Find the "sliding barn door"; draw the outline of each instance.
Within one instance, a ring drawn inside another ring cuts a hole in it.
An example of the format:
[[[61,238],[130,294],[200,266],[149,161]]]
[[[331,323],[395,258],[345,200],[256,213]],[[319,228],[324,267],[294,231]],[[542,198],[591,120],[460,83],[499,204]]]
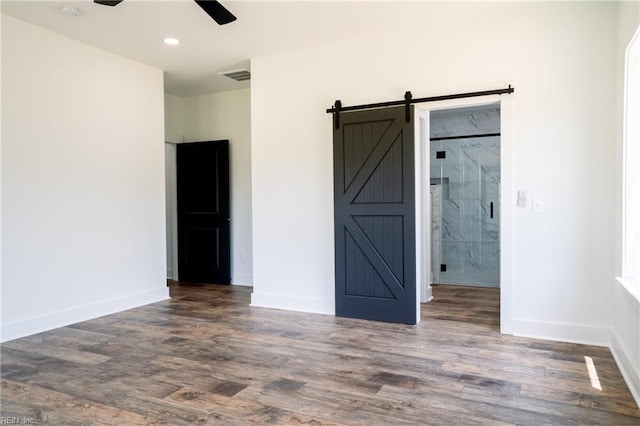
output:
[[[404,107],[340,113],[339,128],[334,130],[334,180],[336,281],[335,294],[337,316],[411,324],[416,324],[415,238],[414,145],[413,122],[406,123]]]

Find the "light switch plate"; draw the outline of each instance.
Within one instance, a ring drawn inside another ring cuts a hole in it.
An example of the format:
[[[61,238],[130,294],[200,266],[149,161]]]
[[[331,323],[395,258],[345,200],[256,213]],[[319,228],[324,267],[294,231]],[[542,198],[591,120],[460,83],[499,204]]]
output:
[[[517,205],[519,207],[526,207],[527,205],[527,192],[523,190],[519,190],[518,192]]]
[[[544,200],[540,198],[532,198],[532,212],[537,214],[541,214],[544,213],[545,208],[544,204]]]

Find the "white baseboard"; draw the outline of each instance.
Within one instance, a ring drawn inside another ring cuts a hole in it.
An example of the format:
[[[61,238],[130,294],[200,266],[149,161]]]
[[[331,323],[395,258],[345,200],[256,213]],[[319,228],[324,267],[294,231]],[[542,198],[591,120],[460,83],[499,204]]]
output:
[[[611,336],[611,345],[610,349],[628,387],[638,406],[640,406],[640,371],[635,370],[632,362],[628,358],[620,342],[620,340],[616,333],[612,331]]]
[[[310,298],[304,298],[278,294],[258,293],[254,291],[251,298],[251,306],[263,307],[280,309],[304,312],[315,313],[330,315],[335,315],[335,304],[334,300],[330,300]]]
[[[169,290],[167,286],[162,288],[123,297],[102,301],[87,305],[72,308],[64,311],[60,311],[11,323],[1,324],[0,335],[0,341],[4,342],[84,321],[153,303],[169,299]]]
[[[247,274],[237,273],[232,275],[232,279],[231,282],[233,285],[244,286],[253,286],[253,275],[251,274]]]
[[[233,285],[250,287],[253,286],[253,278],[252,274],[235,274],[232,276],[231,283]],[[174,277],[171,268],[167,272],[167,279],[174,280],[178,281],[177,277]]]
[[[560,323],[545,322],[513,319],[511,326],[512,334],[518,336],[574,343],[609,347],[611,342],[611,330],[607,327],[597,327]]]
[[[430,285],[426,288],[425,295],[425,300],[423,301],[420,302],[422,303],[427,303],[433,300],[433,289],[431,285]]]

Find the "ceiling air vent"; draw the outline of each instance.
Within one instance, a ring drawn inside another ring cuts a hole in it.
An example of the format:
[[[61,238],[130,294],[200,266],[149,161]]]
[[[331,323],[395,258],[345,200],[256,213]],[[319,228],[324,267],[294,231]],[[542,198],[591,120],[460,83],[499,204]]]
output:
[[[237,81],[243,81],[250,80],[251,75],[249,71],[245,69],[240,69],[242,70],[236,70],[223,72],[219,74],[228,77]]]

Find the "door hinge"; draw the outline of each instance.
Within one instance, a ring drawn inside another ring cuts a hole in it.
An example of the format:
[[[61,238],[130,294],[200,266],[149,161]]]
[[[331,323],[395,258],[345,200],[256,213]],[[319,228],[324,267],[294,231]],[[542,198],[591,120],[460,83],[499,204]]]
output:
[[[446,272],[447,269],[447,265],[445,264],[441,264],[440,267],[440,271],[442,272]]]
[[[442,159],[446,158],[446,151],[437,151],[436,154],[436,158],[438,159]]]

